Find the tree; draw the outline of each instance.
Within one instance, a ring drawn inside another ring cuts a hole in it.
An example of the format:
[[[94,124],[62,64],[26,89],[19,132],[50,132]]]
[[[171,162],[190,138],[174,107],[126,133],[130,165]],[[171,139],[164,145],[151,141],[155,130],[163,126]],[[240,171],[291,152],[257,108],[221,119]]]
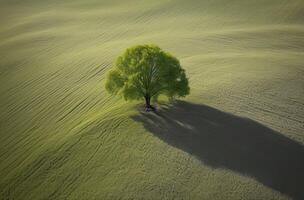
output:
[[[151,104],[151,99],[156,100],[160,94],[165,95],[171,99],[177,97],[183,97],[189,94],[190,89],[188,85],[188,80],[184,70],[177,59],[168,53],[161,50],[158,46],[152,45],[139,45],[127,49],[122,56],[118,56],[115,67],[108,73],[105,86],[107,91],[112,94],[119,94],[123,96],[125,100],[145,99],[146,111],[154,110],[154,108]]]

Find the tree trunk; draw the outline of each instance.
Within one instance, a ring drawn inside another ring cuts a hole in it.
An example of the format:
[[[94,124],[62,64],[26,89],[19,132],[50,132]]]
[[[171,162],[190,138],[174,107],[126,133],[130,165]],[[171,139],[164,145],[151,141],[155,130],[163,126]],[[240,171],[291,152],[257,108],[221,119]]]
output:
[[[146,110],[147,112],[152,111],[156,110],[155,109],[150,103],[151,97],[148,95],[145,96],[145,100],[146,106],[145,104]]]

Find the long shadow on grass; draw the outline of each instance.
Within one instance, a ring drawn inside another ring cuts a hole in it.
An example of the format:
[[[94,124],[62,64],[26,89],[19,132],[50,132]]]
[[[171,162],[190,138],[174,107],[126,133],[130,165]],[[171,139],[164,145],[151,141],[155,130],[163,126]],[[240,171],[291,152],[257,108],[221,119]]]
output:
[[[170,107],[164,108],[156,113],[141,113],[141,115],[132,117],[136,120],[143,123],[146,129],[167,143],[173,146],[183,150],[197,157],[206,164],[216,168],[225,168],[253,177],[263,184],[282,193],[290,196],[295,199],[304,199],[304,147],[300,144],[284,136],[280,133],[270,129],[252,120],[238,117],[207,106],[188,103],[180,101]]]

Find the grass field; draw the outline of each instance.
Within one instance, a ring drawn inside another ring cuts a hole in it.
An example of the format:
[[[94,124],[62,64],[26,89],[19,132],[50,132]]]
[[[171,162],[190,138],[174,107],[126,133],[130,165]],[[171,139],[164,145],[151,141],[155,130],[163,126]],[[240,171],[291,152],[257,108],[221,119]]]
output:
[[[0,185],[0,199],[198,199],[233,200],[304,199],[304,0],[231,0],[190,0],[136,1],[101,0],[44,0],[0,0]],[[179,58],[189,77],[191,93],[188,97],[171,105],[158,105],[158,115],[141,111],[142,102],[125,102],[106,93],[104,89],[104,77],[116,58],[130,45],[154,43]]]

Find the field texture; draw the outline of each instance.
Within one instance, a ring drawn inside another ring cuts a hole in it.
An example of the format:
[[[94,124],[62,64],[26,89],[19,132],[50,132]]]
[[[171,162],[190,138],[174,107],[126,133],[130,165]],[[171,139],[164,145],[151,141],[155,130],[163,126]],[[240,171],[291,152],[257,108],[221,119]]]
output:
[[[304,0],[164,0],[160,1],[76,0],[0,0],[0,199],[188,199],[225,200],[304,199]],[[119,55],[130,45],[153,43],[179,58],[189,77],[191,93],[188,97],[171,105],[158,105],[158,114],[142,112],[142,102],[125,102],[106,93],[104,87],[105,75]]]

